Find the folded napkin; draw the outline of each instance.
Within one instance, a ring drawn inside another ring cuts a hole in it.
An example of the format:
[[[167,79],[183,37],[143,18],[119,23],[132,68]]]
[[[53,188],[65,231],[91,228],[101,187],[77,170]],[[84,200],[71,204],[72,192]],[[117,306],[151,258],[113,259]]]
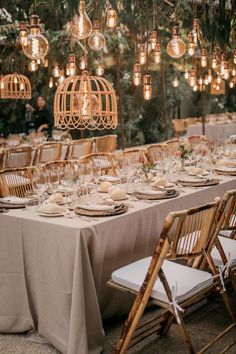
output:
[[[57,214],[64,213],[68,210],[66,208],[59,205],[55,203],[49,203],[42,205],[37,211],[38,213],[51,214]]]
[[[101,183],[98,190],[101,192],[105,192],[107,193],[109,189],[110,188],[112,187],[112,183],[108,181],[105,181]]]
[[[114,211],[115,207],[114,205],[97,204],[79,204],[78,207],[85,210],[92,211]]]
[[[110,198],[114,200],[121,199],[126,197],[126,191],[127,190],[118,188],[113,190],[112,190],[109,195]]]
[[[227,159],[223,159],[219,160],[216,164],[216,167],[220,167],[224,166],[229,167],[235,167],[236,169],[236,161],[226,160]]]
[[[115,176],[108,175],[104,175],[99,177],[100,181],[107,181],[115,183],[115,182],[119,182],[120,180],[120,178]]]
[[[138,189],[134,191],[134,193],[146,195],[162,195],[163,193],[163,191],[161,191],[155,190],[151,188],[141,188],[143,189]]]
[[[62,203],[64,202],[64,198],[62,194],[60,193],[55,193],[51,195],[48,199],[49,202],[56,203]]]
[[[24,204],[30,199],[28,198],[23,198],[15,196],[10,196],[6,197],[0,198],[0,202],[8,204],[14,204],[18,205],[19,203],[19,205]]]
[[[192,167],[189,169],[189,173],[193,174],[194,175],[200,175],[204,172],[202,168],[198,167],[194,167],[196,166]]]

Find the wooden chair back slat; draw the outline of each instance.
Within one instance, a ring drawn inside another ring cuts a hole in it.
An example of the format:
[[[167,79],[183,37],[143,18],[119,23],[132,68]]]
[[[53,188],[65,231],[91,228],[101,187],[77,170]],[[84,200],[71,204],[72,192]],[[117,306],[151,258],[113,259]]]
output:
[[[96,137],[94,138],[95,144],[95,151],[98,152],[111,153],[115,151],[117,144],[117,135],[105,135],[107,136]]]
[[[85,156],[80,159],[81,163],[83,163],[84,167],[88,169],[91,167],[94,175],[98,175],[101,171],[102,174],[112,175],[114,176],[116,175],[115,166],[113,161],[114,155],[109,153],[94,153],[89,155]]]
[[[10,195],[12,195],[20,197],[24,197],[26,192],[26,191],[34,189],[33,188],[33,184],[32,180],[35,169],[34,167],[28,167],[24,168],[14,169],[9,169],[1,171],[0,172],[0,193],[1,197],[6,197]]]
[[[156,161],[163,160],[166,150],[166,146],[163,142],[163,144],[153,144],[147,147],[148,157],[149,162],[151,163],[155,163]]]
[[[123,151],[123,157],[127,160],[129,164],[135,164],[139,163],[146,164],[148,163],[147,153],[148,155],[148,153],[146,149],[131,149]]]
[[[35,164],[41,164],[47,162],[53,161],[60,160],[61,155],[61,151],[62,147],[61,143],[57,143],[51,142],[53,143],[47,143],[43,144],[38,147],[36,156],[35,160]]]
[[[68,160],[73,159],[78,159],[81,157],[91,154],[93,149],[93,139],[78,139],[80,140],[75,140],[71,141],[69,148],[69,152],[67,156],[67,158]]]
[[[30,147],[21,147],[17,148],[12,148],[6,151],[5,155],[5,159],[4,168],[17,168],[30,166],[31,162],[31,158],[32,148]]]

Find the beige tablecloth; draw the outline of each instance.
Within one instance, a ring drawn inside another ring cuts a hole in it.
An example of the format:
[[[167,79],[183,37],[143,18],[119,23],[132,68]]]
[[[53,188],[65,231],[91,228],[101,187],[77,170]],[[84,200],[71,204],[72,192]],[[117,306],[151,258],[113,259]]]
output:
[[[178,198],[157,203],[149,204],[142,201],[134,202],[128,213],[120,216],[101,219],[89,223],[78,219],[69,219],[65,217],[55,218],[41,217],[27,211],[17,210],[12,210],[7,214],[0,214],[0,287],[1,291],[0,302],[0,332],[15,333],[35,329],[60,351],[66,354],[96,354],[101,352],[104,338],[102,319],[126,312],[131,304],[131,296],[106,287],[106,283],[114,269],[151,254],[158,239],[164,218],[170,211],[192,207],[208,201],[230,189],[236,188],[236,178],[222,177],[223,182],[217,186],[198,190],[190,189],[186,192],[182,192]]]
[[[229,123],[225,124],[221,123],[209,123],[205,125],[205,135],[206,135],[208,139],[215,140],[226,140],[230,135],[235,134],[236,134],[236,122],[234,123]],[[195,125],[190,125],[187,130],[187,134],[188,136],[195,135],[201,135],[202,133],[202,124],[193,124]]]

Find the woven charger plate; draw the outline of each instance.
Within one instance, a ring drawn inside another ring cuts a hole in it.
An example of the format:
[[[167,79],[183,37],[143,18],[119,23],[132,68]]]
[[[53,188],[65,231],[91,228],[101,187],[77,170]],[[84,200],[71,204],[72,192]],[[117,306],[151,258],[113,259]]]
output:
[[[18,209],[25,208],[25,204],[16,204],[4,203],[0,202],[0,208],[11,209]]]
[[[189,182],[179,181],[177,182],[183,186],[188,187],[188,186],[191,187],[202,187],[213,186],[219,184],[220,180],[220,179],[215,178],[211,180],[204,180],[201,182]]]
[[[236,171],[234,172],[235,171],[230,172],[232,171],[224,171],[215,169],[215,172],[220,175],[231,176],[236,176]]]
[[[74,210],[75,213],[80,215],[87,216],[96,217],[111,216],[120,215],[127,212],[129,206],[122,204],[121,203],[120,208],[118,208],[113,211],[102,211],[87,210],[79,207],[75,207]]]
[[[168,199],[175,198],[179,196],[179,192],[175,190],[174,189],[173,193],[169,193],[165,192],[165,193],[159,195],[157,194],[150,195],[152,194],[138,193],[133,193],[134,196],[139,199],[152,200],[157,200]]]

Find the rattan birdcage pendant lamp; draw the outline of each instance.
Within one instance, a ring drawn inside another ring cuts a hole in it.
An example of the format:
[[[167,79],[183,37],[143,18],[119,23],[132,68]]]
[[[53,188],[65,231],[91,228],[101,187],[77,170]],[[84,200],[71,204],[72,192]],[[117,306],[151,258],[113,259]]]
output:
[[[8,99],[31,99],[31,85],[29,80],[26,76],[15,73],[5,75],[2,80],[1,91],[1,98]]]
[[[91,76],[87,70],[84,70],[80,76],[77,75],[66,78],[58,87],[55,95],[54,104],[54,110],[55,124],[58,128],[77,129],[82,130],[86,129],[91,130],[115,129],[117,126],[117,101],[115,92],[110,82],[102,77],[96,76]]]

